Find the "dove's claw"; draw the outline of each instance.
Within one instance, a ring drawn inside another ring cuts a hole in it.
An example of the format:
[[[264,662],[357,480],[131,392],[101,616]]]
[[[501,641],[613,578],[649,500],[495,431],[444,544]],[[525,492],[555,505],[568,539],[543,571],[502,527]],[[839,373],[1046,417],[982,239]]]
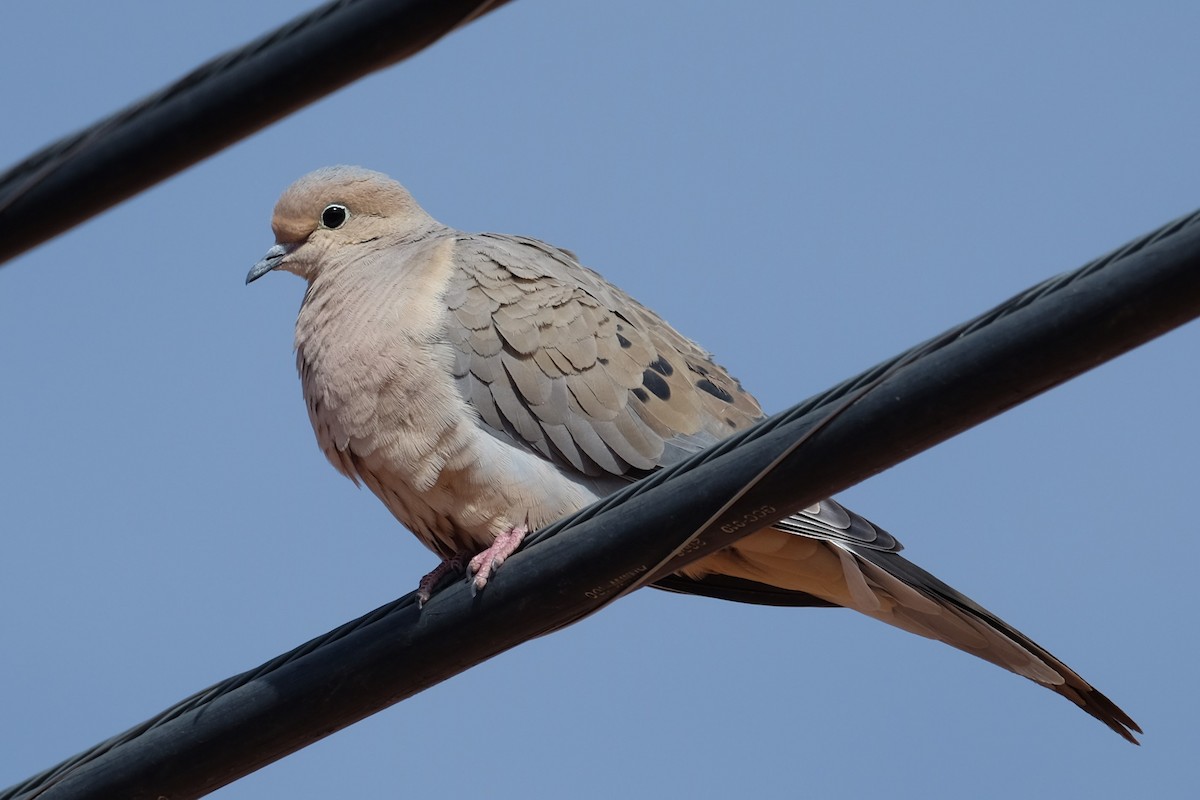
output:
[[[472,589],[476,592],[483,589],[491,576],[511,554],[519,548],[528,531],[524,526],[517,526],[498,536],[488,548],[473,557],[468,566],[468,575],[473,577]]]
[[[427,574],[420,580],[417,591],[419,609],[429,601],[433,591],[444,577],[451,574],[458,574],[464,572],[464,565],[467,554],[465,551],[460,551],[452,557],[443,561],[433,570]]]

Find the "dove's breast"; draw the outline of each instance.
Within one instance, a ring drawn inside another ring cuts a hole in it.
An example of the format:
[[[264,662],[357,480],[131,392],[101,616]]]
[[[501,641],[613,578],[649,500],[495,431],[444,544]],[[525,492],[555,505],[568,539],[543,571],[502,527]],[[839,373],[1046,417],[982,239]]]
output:
[[[570,475],[524,446],[490,433],[461,395],[452,378],[453,355],[442,333],[448,314],[441,299],[446,278],[440,242],[408,246],[420,252],[378,271],[329,271],[311,283],[296,323],[297,364],[312,425],[320,448],[340,472],[367,485],[404,525],[444,559],[461,550],[475,552],[488,546],[497,534],[518,526],[536,528],[588,504],[615,488],[585,477]]]

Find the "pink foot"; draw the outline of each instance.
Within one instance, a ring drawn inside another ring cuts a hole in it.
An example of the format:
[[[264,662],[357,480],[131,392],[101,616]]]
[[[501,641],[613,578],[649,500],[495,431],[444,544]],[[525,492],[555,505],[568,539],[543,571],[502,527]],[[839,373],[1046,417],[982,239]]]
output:
[[[506,532],[499,535],[489,547],[472,558],[468,566],[468,575],[474,575],[473,584],[473,591],[483,590],[491,576],[513,552],[517,551],[528,531],[526,527],[519,526],[513,528]]]
[[[447,574],[458,574],[464,572],[464,563],[467,555],[466,551],[460,551],[452,557],[443,561],[432,571],[426,575],[420,580],[417,591],[419,608],[423,607],[429,600],[435,587]]]

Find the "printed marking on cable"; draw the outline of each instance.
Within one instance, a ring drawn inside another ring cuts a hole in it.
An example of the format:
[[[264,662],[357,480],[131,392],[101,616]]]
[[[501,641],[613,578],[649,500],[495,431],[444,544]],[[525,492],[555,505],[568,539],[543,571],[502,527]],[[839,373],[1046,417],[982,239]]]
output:
[[[719,529],[726,533],[732,534],[764,519],[769,519],[776,511],[776,507],[769,505],[764,505],[729,521],[721,525]]]
[[[630,583],[637,577],[649,571],[648,565],[641,565],[633,569],[611,579],[605,584],[596,587],[584,593],[587,598],[592,599],[597,599],[619,590]]]

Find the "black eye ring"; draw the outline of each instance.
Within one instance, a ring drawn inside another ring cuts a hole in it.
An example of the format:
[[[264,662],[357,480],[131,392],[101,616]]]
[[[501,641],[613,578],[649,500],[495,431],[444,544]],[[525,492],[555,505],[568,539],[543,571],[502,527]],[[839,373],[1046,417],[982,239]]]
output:
[[[323,227],[330,229],[337,229],[343,226],[349,218],[350,214],[349,210],[343,205],[339,204],[330,204],[321,213],[320,220]]]

